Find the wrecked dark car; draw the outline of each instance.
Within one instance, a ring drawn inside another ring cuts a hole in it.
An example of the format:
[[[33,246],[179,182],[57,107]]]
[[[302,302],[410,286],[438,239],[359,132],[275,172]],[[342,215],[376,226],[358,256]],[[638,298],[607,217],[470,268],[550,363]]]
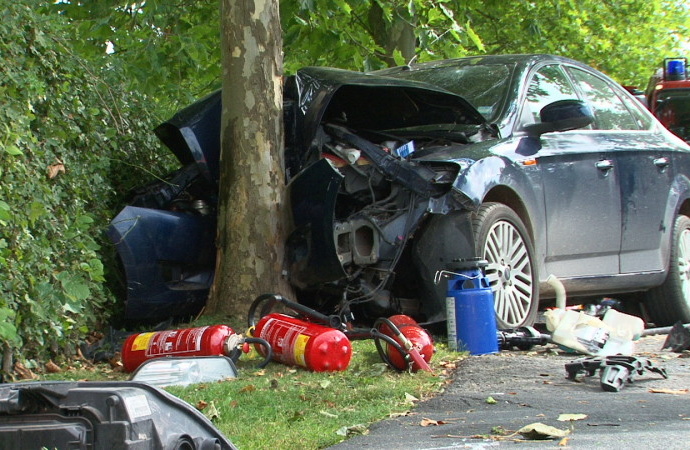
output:
[[[427,324],[445,320],[446,284],[436,282],[436,274],[459,259],[479,257],[489,261],[485,271],[492,285],[499,328],[511,328],[534,323],[539,301],[557,295],[551,278],[558,278],[570,297],[641,293],[652,319],[661,325],[690,319],[690,217],[690,148],[662,127],[636,100],[605,75],[572,60],[544,55],[472,57],[396,68],[372,74],[308,67],[287,80],[285,87],[285,159],[294,224],[287,243],[287,274],[301,302],[325,313],[350,313],[363,320],[396,313],[408,314]],[[213,275],[220,95],[216,93],[175,116],[155,131],[185,166],[167,182],[150,185],[113,221],[109,235],[117,245],[127,277],[127,312],[133,318],[164,316],[202,307]]]

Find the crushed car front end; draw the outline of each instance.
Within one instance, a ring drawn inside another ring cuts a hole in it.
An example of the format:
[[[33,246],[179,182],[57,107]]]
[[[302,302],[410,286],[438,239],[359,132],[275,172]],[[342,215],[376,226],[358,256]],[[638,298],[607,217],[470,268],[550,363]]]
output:
[[[436,153],[497,137],[479,113],[459,96],[418,83],[344,72],[343,77],[325,77],[326,69],[305,69],[294,80],[294,92],[318,92],[321,104],[302,102],[318,109],[318,115],[307,108],[297,111],[298,124],[300,117],[309,125],[297,128],[312,131],[302,143],[303,170],[290,182],[289,190],[294,228],[287,242],[288,276],[301,301],[320,310],[345,314],[354,313],[357,318],[365,320],[393,313],[406,313],[427,322],[443,320],[445,291],[434,285],[434,274],[453,259],[475,256],[468,212],[477,207],[472,199],[453,188],[456,179],[471,164],[472,160],[435,158]],[[453,216],[456,234],[442,238],[443,230],[429,231],[432,215]]]
[[[325,312],[356,312],[363,320],[392,312],[404,312],[424,320],[443,320],[443,293],[433,283],[434,274],[448,259],[474,256],[470,221],[453,219],[453,234],[440,240],[438,233],[447,233],[447,227],[437,231],[429,216],[448,216],[475,208],[477,203],[452,186],[473,161],[458,157],[436,157],[445,151],[496,138],[496,133],[470,104],[458,96],[426,84],[330,68],[305,68],[286,80],[284,91],[285,165],[293,223],[287,243],[287,275],[298,292],[298,300]],[[130,204],[113,220],[109,232],[123,264],[127,282],[126,319],[160,319],[199,312],[205,301],[212,283],[215,257],[216,200],[218,195],[218,163],[220,152],[220,91],[181,111],[155,131],[180,160],[182,168],[166,179],[149,184],[138,191]]]

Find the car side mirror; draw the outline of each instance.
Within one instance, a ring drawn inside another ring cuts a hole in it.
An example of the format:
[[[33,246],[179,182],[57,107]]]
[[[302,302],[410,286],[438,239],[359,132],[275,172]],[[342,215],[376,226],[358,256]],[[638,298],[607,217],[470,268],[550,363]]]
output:
[[[585,127],[594,122],[594,116],[592,110],[587,104],[579,100],[572,100],[562,100],[551,103],[542,108],[540,112],[541,123],[530,124],[525,126],[524,129],[528,135],[537,137],[548,132],[561,131],[566,131]]]

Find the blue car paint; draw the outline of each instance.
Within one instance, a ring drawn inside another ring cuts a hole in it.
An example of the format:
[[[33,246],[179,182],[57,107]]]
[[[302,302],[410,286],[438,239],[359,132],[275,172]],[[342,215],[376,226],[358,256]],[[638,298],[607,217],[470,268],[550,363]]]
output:
[[[184,213],[127,206],[114,219],[108,231],[109,238],[116,244],[127,281],[126,317],[132,320],[156,320],[172,316],[183,317],[195,314],[204,306],[213,278],[213,269],[215,261],[214,241],[216,229],[215,218],[194,216]]]

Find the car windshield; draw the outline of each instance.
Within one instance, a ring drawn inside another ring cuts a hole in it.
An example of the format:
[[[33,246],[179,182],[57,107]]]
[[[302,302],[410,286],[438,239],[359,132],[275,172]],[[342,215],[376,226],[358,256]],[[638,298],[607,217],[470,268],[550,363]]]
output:
[[[659,91],[657,105],[654,112],[658,119],[671,131],[686,141],[690,141],[690,89],[670,89]]]
[[[495,122],[505,99],[513,68],[513,64],[472,64],[472,59],[467,64],[459,65],[448,65],[402,71],[389,74],[396,77],[411,79],[428,83],[438,86],[460,95],[468,101],[490,122]]]

